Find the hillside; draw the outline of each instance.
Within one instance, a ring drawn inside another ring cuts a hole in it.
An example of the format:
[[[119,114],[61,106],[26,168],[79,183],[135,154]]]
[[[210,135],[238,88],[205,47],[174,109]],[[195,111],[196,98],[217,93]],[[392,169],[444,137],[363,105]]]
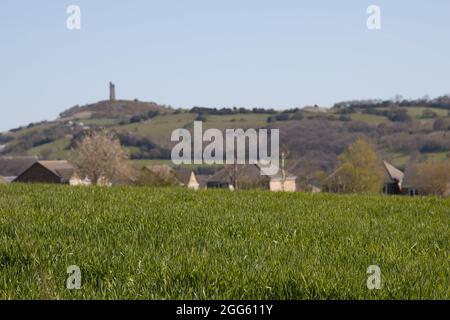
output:
[[[170,151],[173,144],[170,141],[171,132],[178,128],[192,129],[193,120],[202,120],[204,128],[217,128],[223,130],[227,128],[280,128],[282,148],[288,153],[288,165],[291,171],[308,181],[319,171],[330,173],[338,163],[338,155],[359,136],[364,136],[374,144],[383,158],[402,168],[411,160],[420,161],[440,160],[450,156],[450,101],[447,96],[429,101],[355,101],[340,103],[331,108],[312,107],[279,111],[259,109],[230,108],[218,109],[196,107],[189,110],[183,109],[175,109],[149,102],[119,100],[111,102],[104,101],[80,107],[76,106],[61,113],[61,117],[55,120],[32,124],[0,134],[0,154],[9,155],[33,155],[45,159],[66,159],[71,149],[80,140],[86,130],[102,127],[117,133],[122,143],[129,150],[132,161],[140,165],[150,162],[170,162]]]
[[[153,102],[141,102],[137,100],[130,101],[128,100],[117,100],[113,101],[106,100],[83,106],[75,106],[59,114],[61,119],[68,119],[72,118],[81,119],[92,119],[113,118],[117,118],[131,116],[138,114],[143,114],[156,111],[161,113],[167,109],[165,106],[159,105]]]
[[[179,188],[83,188],[49,185],[0,185],[0,223],[1,299],[287,299],[450,299],[448,284],[450,280],[448,265],[449,239],[449,199],[372,196],[294,193],[290,194],[253,191],[231,193],[221,190],[195,192]],[[66,290],[67,266],[78,265],[82,273],[82,290]],[[383,290],[367,290],[367,268],[372,265],[380,266]]]

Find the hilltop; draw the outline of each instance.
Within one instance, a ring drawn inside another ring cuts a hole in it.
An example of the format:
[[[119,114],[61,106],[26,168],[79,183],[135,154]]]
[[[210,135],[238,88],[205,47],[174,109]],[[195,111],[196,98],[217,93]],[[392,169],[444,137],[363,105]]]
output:
[[[159,105],[153,102],[143,102],[136,100],[131,101],[129,100],[115,100],[113,101],[105,100],[83,106],[75,106],[59,114],[61,119],[70,119],[68,118],[84,119],[118,118],[151,112],[160,112],[166,110],[166,106]]]
[[[86,131],[102,127],[117,133],[123,145],[127,148],[134,163],[141,165],[149,162],[166,163],[170,162],[171,143],[170,138],[171,132],[178,128],[192,129],[193,120],[202,120],[204,129],[213,128],[223,129],[230,128],[279,128],[282,148],[288,155],[288,165],[291,171],[306,180],[312,179],[318,171],[331,172],[338,163],[338,155],[359,136],[364,136],[374,144],[382,157],[400,168],[404,168],[408,161],[427,161],[444,159],[450,156],[450,97],[444,96],[433,100],[372,101],[353,101],[337,103],[332,108],[308,107],[277,111],[270,109],[225,108],[221,109],[196,107],[189,109],[177,109],[151,102],[143,102],[136,100],[107,100],[83,106],[75,106],[61,113],[59,118],[53,121],[45,121],[14,129],[0,135],[0,155],[28,155],[37,156],[43,159],[64,159]]]

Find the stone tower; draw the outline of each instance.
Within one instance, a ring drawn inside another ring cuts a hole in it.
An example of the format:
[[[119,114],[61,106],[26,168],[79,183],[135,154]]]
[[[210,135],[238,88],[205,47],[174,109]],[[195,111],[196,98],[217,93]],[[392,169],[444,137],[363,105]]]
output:
[[[110,100],[111,102],[116,100],[115,86],[111,81],[109,84],[109,88]]]

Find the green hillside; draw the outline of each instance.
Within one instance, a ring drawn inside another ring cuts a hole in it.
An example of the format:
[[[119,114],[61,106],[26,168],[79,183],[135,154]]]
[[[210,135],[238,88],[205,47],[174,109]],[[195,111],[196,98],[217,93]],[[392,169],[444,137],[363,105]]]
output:
[[[191,109],[175,109],[153,103],[120,100],[113,102],[104,101],[80,107],[76,106],[62,113],[60,119],[31,124],[0,134],[0,146],[3,145],[1,154],[16,155],[33,155],[45,159],[65,159],[85,131],[100,128],[104,128],[116,132],[136,163],[143,163],[148,160],[167,162],[170,158],[170,151],[173,145],[170,139],[172,131],[178,128],[192,129],[194,120],[202,120],[204,129],[213,128],[224,129],[243,128],[280,128],[282,149],[288,151],[292,172],[301,177],[319,171],[331,172],[338,162],[338,156],[357,136],[364,136],[374,144],[383,158],[402,168],[412,159],[416,161],[430,161],[450,157],[450,106],[445,99],[443,104],[419,102],[406,105],[396,105],[391,102],[369,105],[363,103],[346,106],[337,105],[332,108],[318,108],[293,109],[281,111],[258,109],[229,108],[217,109],[196,107]],[[294,166],[297,160],[304,163],[315,164],[306,169],[302,165]]]

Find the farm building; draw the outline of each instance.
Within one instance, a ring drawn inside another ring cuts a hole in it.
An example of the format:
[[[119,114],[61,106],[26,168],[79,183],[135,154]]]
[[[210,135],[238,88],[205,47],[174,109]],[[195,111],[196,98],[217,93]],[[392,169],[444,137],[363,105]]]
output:
[[[404,173],[387,162],[383,160],[384,176],[382,191],[384,194],[395,195],[401,194],[402,190],[402,185],[404,177]]]
[[[162,164],[164,165],[149,165],[145,166],[142,170],[141,181],[143,184],[160,186],[164,185],[168,185],[185,186],[190,189],[198,190],[200,188],[200,184],[197,179],[195,173],[191,170],[183,168],[175,169],[168,165]]]
[[[197,190],[205,187],[204,179],[198,175],[197,175],[191,170],[187,168],[181,167],[179,167],[174,169],[175,176],[177,177],[180,182],[182,186],[185,186],[190,189]]]
[[[284,171],[284,173],[280,171],[276,175],[272,176],[269,177],[269,189],[272,191],[276,191],[295,192],[296,190],[296,181],[297,177],[290,174],[286,174]]]
[[[68,162],[66,161],[38,161],[33,164],[27,169],[22,172],[13,182],[34,183],[56,183],[69,184],[71,179],[74,175],[75,168]]]
[[[0,159],[0,176],[4,178],[2,179],[7,182],[11,182],[25,170],[33,164],[39,160],[35,157],[25,156],[2,156]]]
[[[232,190],[237,189],[264,189],[274,191],[284,191],[291,192],[296,191],[296,177],[288,173],[282,174],[281,171],[275,175],[269,176],[261,175],[261,170],[259,166],[255,164],[246,164],[242,165],[234,165],[226,166],[207,180],[207,188],[212,189],[228,189]]]

